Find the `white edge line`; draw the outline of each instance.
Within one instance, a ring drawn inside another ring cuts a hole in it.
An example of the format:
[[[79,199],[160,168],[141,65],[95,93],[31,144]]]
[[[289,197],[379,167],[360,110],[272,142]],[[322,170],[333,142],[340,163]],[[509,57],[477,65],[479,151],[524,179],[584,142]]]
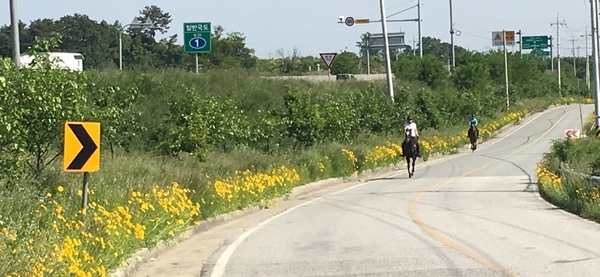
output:
[[[228,246],[220,256],[213,268],[210,277],[219,277],[223,276],[226,267],[231,257],[235,251],[243,242],[243,241],[253,233],[274,220],[294,210],[317,201],[325,197],[345,192],[367,184],[370,182],[364,182],[333,193],[327,194],[308,201],[286,210],[262,222],[243,233],[232,243]],[[557,106],[557,107],[543,111],[519,127],[508,133],[504,136],[486,145],[485,149],[503,140],[517,131],[526,126],[542,115],[555,109],[557,109],[562,106]],[[451,155],[446,159],[442,159],[435,163],[429,164],[427,166],[439,163],[465,155],[470,153],[462,153],[464,154]],[[405,173],[397,173],[388,177],[392,177],[400,175]]]
[[[236,249],[241,245],[246,238],[259,229],[268,224],[274,220],[299,208],[304,206],[315,202],[325,197],[338,194],[356,188],[367,183],[362,183],[355,185],[339,191],[321,196],[308,201],[288,209],[264,221],[240,235],[234,242],[229,245],[221,255],[215,264],[213,268],[210,277],[218,277],[223,276],[226,266],[230,258],[233,254]]]

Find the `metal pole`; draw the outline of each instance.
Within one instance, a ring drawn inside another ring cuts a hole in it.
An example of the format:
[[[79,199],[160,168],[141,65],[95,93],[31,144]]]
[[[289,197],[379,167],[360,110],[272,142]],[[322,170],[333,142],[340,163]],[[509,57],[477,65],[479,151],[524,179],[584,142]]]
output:
[[[196,52],[195,57],[196,74],[197,73],[199,73],[199,62],[198,55]]]
[[[85,215],[85,210],[87,206],[88,200],[88,194],[87,192],[88,186],[89,172],[84,172],[83,176],[82,201],[82,209]]]
[[[559,93],[559,97],[562,97],[561,75],[560,62],[560,36],[559,27],[560,25],[558,15],[557,13],[557,23],[556,21],[557,27],[557,42],[556,40],[557,48],[557,63],[558,79]]]
[[[381,21],[382,25],[382,29],[384,40],[385,53],[386,71],[389,96],[393,102],[394,100],[393,83],[391,71],[391,66],[389,46],[386,18],[385,13],[385,9],[384,0],[380,0]]]
[[[122,33],[123,29],[120,29],[119,32],[119,69],[122,70],[122,63],[123,65],[122,56],[123,56],[122,49]]]
[[[572,75],[576,78],[577,77],[576,70],[576,64],[575,47],[575,40],[574,36],[572,40],[572,44],[573,50],[572,48],[573,59],[574,75]]]
[[[17,68],[20,68],[20,47],[19,26],[19,22],[17,12],[17,0],[10,0],[9,4],[10,6],[11,27],[11,31],[13,43],[13,60]]]
[[[418,28],[419,44],[419,48],[420,58],[424,57],[423,56],[422,36],[421,31],[421,0],[418,0]]]
[[[554,45],[553,41],[554,41],[552,36],[549,37],[550,41],[550,52],[551,68],[551,72],[554,72],[554,51]]]
[[[591,85],[590,83],[590,79],[589,60],[589,55],[588,36],[588,30],[586,27],[585,32],[585,36],[586,54],[586,84],[589,91]]]
[[[367,47],[366,51],[367,63],[367,75],[370,75],[371,71],[370,66],[370,41],[369,43],[370,39],[370,35],[371,34],[367,33],[367,43],[366,41]]]
[[[450,12],[450,27],[451,41],[452,63],[452,67],[451,69],[455,67],[456,66],[455,57],[454,37],[453,20],[452,13],[453,15],[452,8],[452,0],[449,0]]]
[[[522,58],[522,31],[520,30],[518,31],[519,39],[519,48],[520,58]]]
[[[600,80],[598,72],[599,68],[599,64],[598,57],[599,59],[598,50],[598,23],[597,0],[590,0],[591,4],[591,13],[592,35],[592,52],[594,83],[594,95],[595,119],[596,133],[600,125],[600,118],[599,114],[600,110],[600,105],[599,101],[600,95]]]
[[[503,40],[504,56],[504,60],[505,80],[506,98],[506,102],[507,110],[508,110],[510,106],[509,97],[509,91],[508,72],[507,59],[506,40],[506,33],[504,29],[503,32]]]

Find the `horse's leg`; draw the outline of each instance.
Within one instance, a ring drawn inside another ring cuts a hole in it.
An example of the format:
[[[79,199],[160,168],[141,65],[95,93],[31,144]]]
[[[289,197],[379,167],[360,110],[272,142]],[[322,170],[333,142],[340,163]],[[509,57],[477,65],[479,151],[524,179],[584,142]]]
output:
[[[409,178],[412,178],[411,167],[410,169],[411,161],[411,157],[409,154],[406,159],[407,165],[407,171]]]

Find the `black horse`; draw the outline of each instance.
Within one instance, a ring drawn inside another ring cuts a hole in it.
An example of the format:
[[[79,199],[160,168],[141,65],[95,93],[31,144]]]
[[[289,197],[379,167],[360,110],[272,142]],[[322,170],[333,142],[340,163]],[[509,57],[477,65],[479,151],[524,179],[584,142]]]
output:
[[[416,160],[418,155],[416,138],[408,138],[403,144],[403,153],[406,160],[408,173],[410,179],[414,175],[415,165]],[[411,165],[412,163],[412,167],[411,169]]]
[[[477,146],[477,141],[479,137],[479,133],[478,128],[474,125],[476,124],[471,124],[471,125],[468,131],[467,136],[468,136],[470,141],[471,147],[472,152],[474,152],[476,150]]]

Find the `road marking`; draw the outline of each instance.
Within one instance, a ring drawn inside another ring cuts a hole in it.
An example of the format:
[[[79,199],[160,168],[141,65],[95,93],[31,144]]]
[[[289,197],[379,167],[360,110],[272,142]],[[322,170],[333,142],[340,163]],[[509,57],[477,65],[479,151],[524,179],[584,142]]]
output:
[[[514,155],[532,146],[541,140],[561,122],[568,114],[567,111],[557,122],[534,141],[521,147],[498,160],[494,160],[472,170],[455,177],[450,178],[440,182],[434,183],[424,190],[417,193],[413,198],[409,204],[409,213],[415,224],[428,233],[433,237],[444,244],[454,249],[460,253],[472,259],[488,268],[506,276],[518,276],[499,265],[484,258],[461,246],[447,237],[434,230],[422,221],[416,213],[414,209],[416,203],[423,194],[435,188],[450,182],[459,178],[464,177],[475,172],[479,171]]]
[[[299,208],[320,200],[326,197],[338,194],[369,184],[371,182],[364,182],[333,193],[327,194],[313,199],[286,210],[262,222],[248,230],[235,239],[236,240],[228,246],[219,257],[212,270],[210,277],[219,277],[223,276],[227,265],[233,254],[244,241],[249,236],[274,220]],[[481,148],[487,148],[501,141],[532,122],[541,116],[560,107],[558,107],[541,112],[530,120],[503,137],[493,141],[489,144]],[[469,153],[463,153],[465,154],[451,155],[447,158],[438,160],[434,163],[426,165],[421,165],[421,167],[433,165],[468,154]],[[423,228],[431,229],[421,221]],[[398,176],[404,173],[399,173],[388,177]],[[415,220],[415,216],[418,221],[421,220],[415,215],[412,220]],[[432,185],[428,190],[434,187]],[[419,198],[415,199],[412,200],[416,201]],[[421,168],[418,165],[417,168]]]

